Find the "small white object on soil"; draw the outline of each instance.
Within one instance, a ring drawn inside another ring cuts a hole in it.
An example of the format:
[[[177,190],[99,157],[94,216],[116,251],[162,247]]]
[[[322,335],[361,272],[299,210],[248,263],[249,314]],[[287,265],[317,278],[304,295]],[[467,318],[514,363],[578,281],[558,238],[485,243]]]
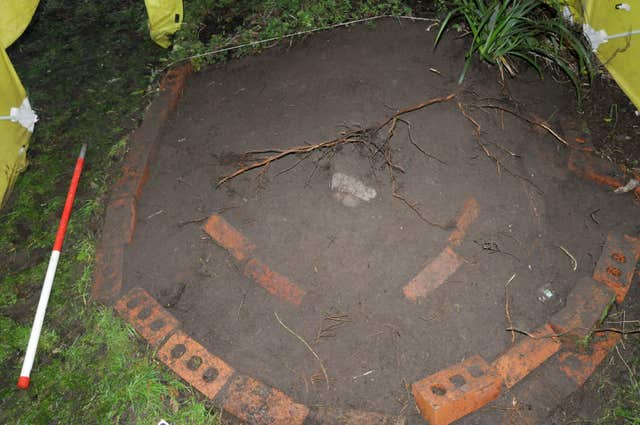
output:
[[[377,196],[376,190],[370,187],[366,186],[363,182],[356,178],[339,172],[333,174],[331,182],[331,188],[335,193],[336,198],[342,202],[346,207],[355,207],[362,201],[369,202]]]
[[[614,193],[618,194],[625,193],[629,192],[635,189],[639,186],[640,186],[640,182],[638,180],[634,179],[630,179],[626,185],[622,186],[619,187],[614,190]]]

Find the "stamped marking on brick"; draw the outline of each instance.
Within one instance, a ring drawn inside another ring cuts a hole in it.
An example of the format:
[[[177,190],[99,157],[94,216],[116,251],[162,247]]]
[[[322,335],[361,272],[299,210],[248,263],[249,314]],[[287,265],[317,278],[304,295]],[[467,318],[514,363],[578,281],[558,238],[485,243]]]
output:
[[[176,331],[160,349],[158,353],[159,359],[187,382],[210,399],[214,398],[228,381],[234,371],[229,365],[219,358],[212,354],[196,341],[181,331]]]
[[[449,367],[413,384],[412,391],[418,407],[423,417],[432,425],[446,425],[478,409],[497,398],[501,393],[502,378],[494,368],[488,364],[479,356],[474,356],[461,363]]]
[[[241,420],[253,425],[303,425],[310,410],[305,406],[297,403],[280,391],[270,387],[250,377],[236,376],[229,385],[223,405],[224,409]]]
[[[493,362],[493,365],[502,378],[507,388],[512,387],[543,363],[560,349],[561,344],[557,339],[549,336],[554,334],[553,329],[548,325],[546,325],[532,333],[533,338],[528,337],[508,349]]]
[[[616,294],[616,300],[619,304],[623,301],[630,287],[638,260],[640,257],[640,240],[626,235],[621,235],[610,233],[608,236],[601,255],[596,265],[593,276],[596,281],[603,283],[612,289]]]
[[[410,300],[415,301],[426,296],[432,291],[441,286],[463,263],[463,259],[448,246],[416,276],[403,288],[404,295]]]
[[[115,306],[115,310],[126,320],[130,323],[139,334],[151,345],[156,345],[174,330],[178,325],[178,321],[169,313],[146,291],[140,288],[133,288],[118,301]]]

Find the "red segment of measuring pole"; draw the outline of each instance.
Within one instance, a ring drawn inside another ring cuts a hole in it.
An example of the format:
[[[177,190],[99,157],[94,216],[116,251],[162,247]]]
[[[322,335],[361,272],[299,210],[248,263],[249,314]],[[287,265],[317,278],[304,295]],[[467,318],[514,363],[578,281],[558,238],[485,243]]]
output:
[[[28,389],[30,382],[30,375],[33,364],[50,294],[56,270],[75,196],[84,162],[87,145],[84,144],[78,157],[64,207],[50,259],[46,273],[29,340],[23,363],[22,369],[17,384],[18,389]]]
[[[53,248],[56,251],[61,251],[63,244],[72,208],[81,173],[84,163],[84,159],[86,151],[86,145],[83,145],[79,156],[77,160],[72,179],[65,204]]]

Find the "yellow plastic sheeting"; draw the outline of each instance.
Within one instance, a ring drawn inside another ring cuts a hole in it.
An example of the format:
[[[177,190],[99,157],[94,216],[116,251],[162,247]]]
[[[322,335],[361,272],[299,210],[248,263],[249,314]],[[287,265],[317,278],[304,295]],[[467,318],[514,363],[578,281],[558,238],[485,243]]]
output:
[[[27,165],[26,153],[31,133],[18,122],[14,122],[7,120],[0,120],[0,207],[3,205],[18,175]],[[0,43],[0,98],[0,116],[10,116],[11,108],[19,107],[26,98],[26,93],[3,47]]]
[[[6,47],[10,46],[24,31],[30,22],[40,0],[2,0],[0,3],[1,12],[0,13],[0,44]]]
[[[165,48],[169,47],[171,42],[168,36],[174,34],[180,28],[183,18],[183,5],[182,0],[145,0],[149,21],[150,34],[152,39],[159,45]]]
[[[573,11],[577,12],[576,19],[582,24],[588,38],[593,38],[597,42],[591,43],[599,59],[606,67],[619,85],[639,110],[640,108],[640,78],[638,78],[640,65],[640,1],[636,0],[573,0],[570,6]]]

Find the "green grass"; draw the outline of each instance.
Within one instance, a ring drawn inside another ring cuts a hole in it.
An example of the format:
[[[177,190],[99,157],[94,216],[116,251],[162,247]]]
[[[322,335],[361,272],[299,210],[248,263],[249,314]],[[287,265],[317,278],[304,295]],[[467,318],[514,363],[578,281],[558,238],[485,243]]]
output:
[[[160,50],[148,37],[142,0],[107,0],[100,2],[42,0],[29,31],[8,51],[41,119],[32,138],[29,169],[19,177],[9,203],[0,216],[0,423],[35,424],[65,423],[76,424],[155,424],[161,417],[173,424],[216,424],[217,414],[208,410],[202,398],[154,360],[154,353],[140,341],[131,328],[108,309],[93,302],[88,296],[105,199],[126,151],[127,134],[138,125],[145,107],[153,98],[153,85],[159,69],[171,62],[214,49],[363,17],[389,13],[404,14],[411,12],[400,0],[377,1],[215,0],[187,0],[184,29],[175,37],[176,45],[171,51]],[[90,143],[86,163],[50,303],[32,377],[32,389],[19,393],[15,387],[45,269],[50,249],[75,160],[82,142]],[[626,423],[636,423],[640,412],[637,383],[616,387],[603,421],[634,417]],[[243,48],[230,55],[219,55],[196,60],[196,65],[223,60],[255,51]],[[26,259],[19,264],[5,260],[15,257]],[[637,355],[631,366],[638,370],[640,359]]]
[[[462,84],[472,59],[476,54],[483,60],[497,67],[501,80],[507,75],[514,77],[517,73],[517,60],[532,67],[542,76],[542,67],[546,66],[558,69],[568,77],[575,87],[578,98],[581,99],[581,84],[585,77],[591,78],[592,68],[589,52],[581,38],[571,30],[557,12],[556,3],[539,0],[451,0],[451,9],[442,22],[436,38],[436,44],[455,17],[461,17],[470,33],[472,40],[459,81]]]
[[[185,13],[182,30],[176,36],[173,49],[167,61],[172,62],[225,47],[236,46],[253,41],[275,37],[279,37],[296,32],[361,18],[385,14],[403,15],[411,13],[411,9],[406,6],[402,0],[387,0],[383,1],[367,0],[352,1],[348,0],[267,0],[263,1],[249,0],[234,1],[228,0],[195,0],[185,2]],[[201,57],[193,60],[196,67],[206,63],[216,62],[258,51],[262,46],[236,50],[232,53]],[[218,30],[210,34],[212,29]]]
[[[154,360],[154,353],[145,346],[130,327],[108,309],[93,302],[89,297],[95,250],[108,191],[126,151],[127,135],[138,125],[145,107],[153,98],[155,78],[164,64],[208,49],[354,18],[384,13],[408,13],[399,0],[385,2],[363,1],[355,4],[345,1],[187,1],[185,25],[172,51],[161,50],[148,37],[144,4],[141,0],[106,0],[102,2],[68,2],[61,0],[42,0],[29,30],[7,50],[40,118],[31,141],[29,168],[19,177],[10,200],[0,215],[0,423],[33,424],[67,423],[128,424],[156,423],[162,418],[173,424],[217,424],[217,414],[208,410],[202,398]],[[28,391],[18,392],[15,387],[56,228],[77,154],[82,142],[90,143],[86,162],[60,262]],[[202,43],[197,32],[213,16],[219,16],[216,33]],[[195,65],[227,59],[227,55],[198,60]],[[242,14],[241,24],[231,26],[226,20],[232,21]],[[252,52],[246,48],[233,56]]]
[[[153,359],[153,353],[142,344],[131,328],[113,314],[110,309],[97,305],[89,297],[94,256],[106,195],[126,149],[127,134],[138,125],[144,107],[154,96],[148,95],[159,60],[167,54],[149,40],[146,29],[144,3],[140,1],[69,2],[46,0],[41,2],[31,27],[8,52],[40,118],[31,142],[30,165],[17,181],[12,197],[0,216],[0,417],[0,423],[25,424],[69,423],[74,424],[156,423],[162,418],[177,424],[210,424],[216,422],[216,412],[209,412],[199,397]],[[23,266],[5,261],[14,256],[27,258],[35,252],[47,253],[51,247],[76,157],[83,141],[89,144],[86,163],[54,286],[33,371],[31,389],[20,393],[15,387],[49,255],[40,255],[22,272],[16,271]]]

